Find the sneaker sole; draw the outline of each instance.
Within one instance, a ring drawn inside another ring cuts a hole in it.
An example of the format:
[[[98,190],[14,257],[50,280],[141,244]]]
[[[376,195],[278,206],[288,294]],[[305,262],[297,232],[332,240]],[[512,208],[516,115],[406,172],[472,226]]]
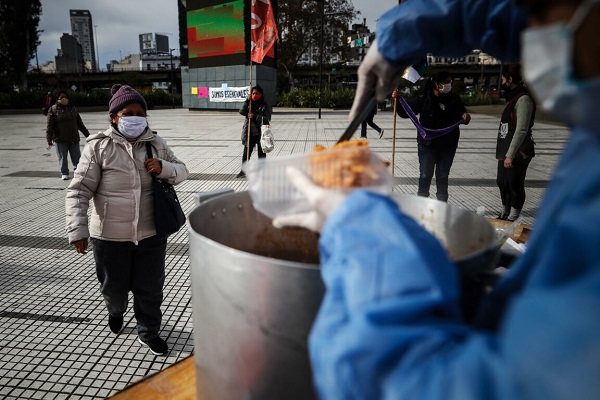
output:
[[[138,335],[137,341],[143,346],[148,348],[151,353],[158,356],[162,356],[168,354],[169,350],[163,353],[159,353],[152,350],[149,345],[143,342],[139,336]]]

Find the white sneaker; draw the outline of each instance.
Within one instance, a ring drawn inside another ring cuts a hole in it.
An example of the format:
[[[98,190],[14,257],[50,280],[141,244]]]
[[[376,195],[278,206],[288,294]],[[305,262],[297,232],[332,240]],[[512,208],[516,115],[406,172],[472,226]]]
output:
[[[64,175],[64,174],[61,176],[62,180],[67,180],[69,179],[69,175]]]

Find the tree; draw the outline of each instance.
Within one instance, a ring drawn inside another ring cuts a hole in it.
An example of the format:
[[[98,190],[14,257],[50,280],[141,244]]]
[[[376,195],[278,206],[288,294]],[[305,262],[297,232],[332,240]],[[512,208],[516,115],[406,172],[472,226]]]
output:
[[[40,43],[38,27],[42,10],[41,0],[2,0],[0,3],[0,73],[5,80],[22,88],[26,88],[27,84],[26,77],[29,61],[33,58]]]
[[[298,64],[303,54],[309,52],[311,48],[320,48],[321,10],[323,2],[325,2],[324,42],[323,51],[325,64],[332,54],[338,54],[343,48],[345,44],[347,31],[350,24],[358,14],[349,0],[308,0],[303,1],[293,0],[278,0],[277,18],[279,33],[279,39],[277,55],[279,67],[283,69],[291,84],[294,71]]]

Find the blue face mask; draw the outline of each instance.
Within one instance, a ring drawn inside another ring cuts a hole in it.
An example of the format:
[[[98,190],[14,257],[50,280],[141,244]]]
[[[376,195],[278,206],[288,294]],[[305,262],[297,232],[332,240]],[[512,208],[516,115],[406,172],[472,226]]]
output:
[[[538,28],[533,28],[525,30],[522,35],[522,46],[521,55],[525,80],[543,109],[556,115],[569,125],[597,129],[598,125],[597,116],[597,102],[600,98],[600,77],[588,80],[579,80],[574,77],[572,64],[573,60],[573,36],[594,5],[600,4],[600,0],[584,0],[574,14],[571,20],[566,24],[555,24]]]

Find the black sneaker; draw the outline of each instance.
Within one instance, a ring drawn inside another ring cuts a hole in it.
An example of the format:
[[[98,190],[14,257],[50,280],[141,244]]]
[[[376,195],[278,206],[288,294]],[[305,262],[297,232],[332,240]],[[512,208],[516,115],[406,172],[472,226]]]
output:
[[[380,133],[379,134],[379,138],[382,138],[384,134],[384,129],[381,129]]]
[[[145,340],[138,336],[138,342],[144,346],[148,347],[150,351],[155,355],[166,355],[169,351],[168,345],[164,340],[159,337],[153,338],[155,339]]]
[[[496,219],[501,220],[507,220],[508,216],[508,214],[502,213],[500,214],[496,217]]]
[[[118,334],[121,330],[123,326],[123,317],[114,317],[110,315],[109,314],[108,323],[110,329],[113,333]]]
[[[242,171],[240,171],[236,176],[236,178],[245,178],[246,176],[246,174]]]

